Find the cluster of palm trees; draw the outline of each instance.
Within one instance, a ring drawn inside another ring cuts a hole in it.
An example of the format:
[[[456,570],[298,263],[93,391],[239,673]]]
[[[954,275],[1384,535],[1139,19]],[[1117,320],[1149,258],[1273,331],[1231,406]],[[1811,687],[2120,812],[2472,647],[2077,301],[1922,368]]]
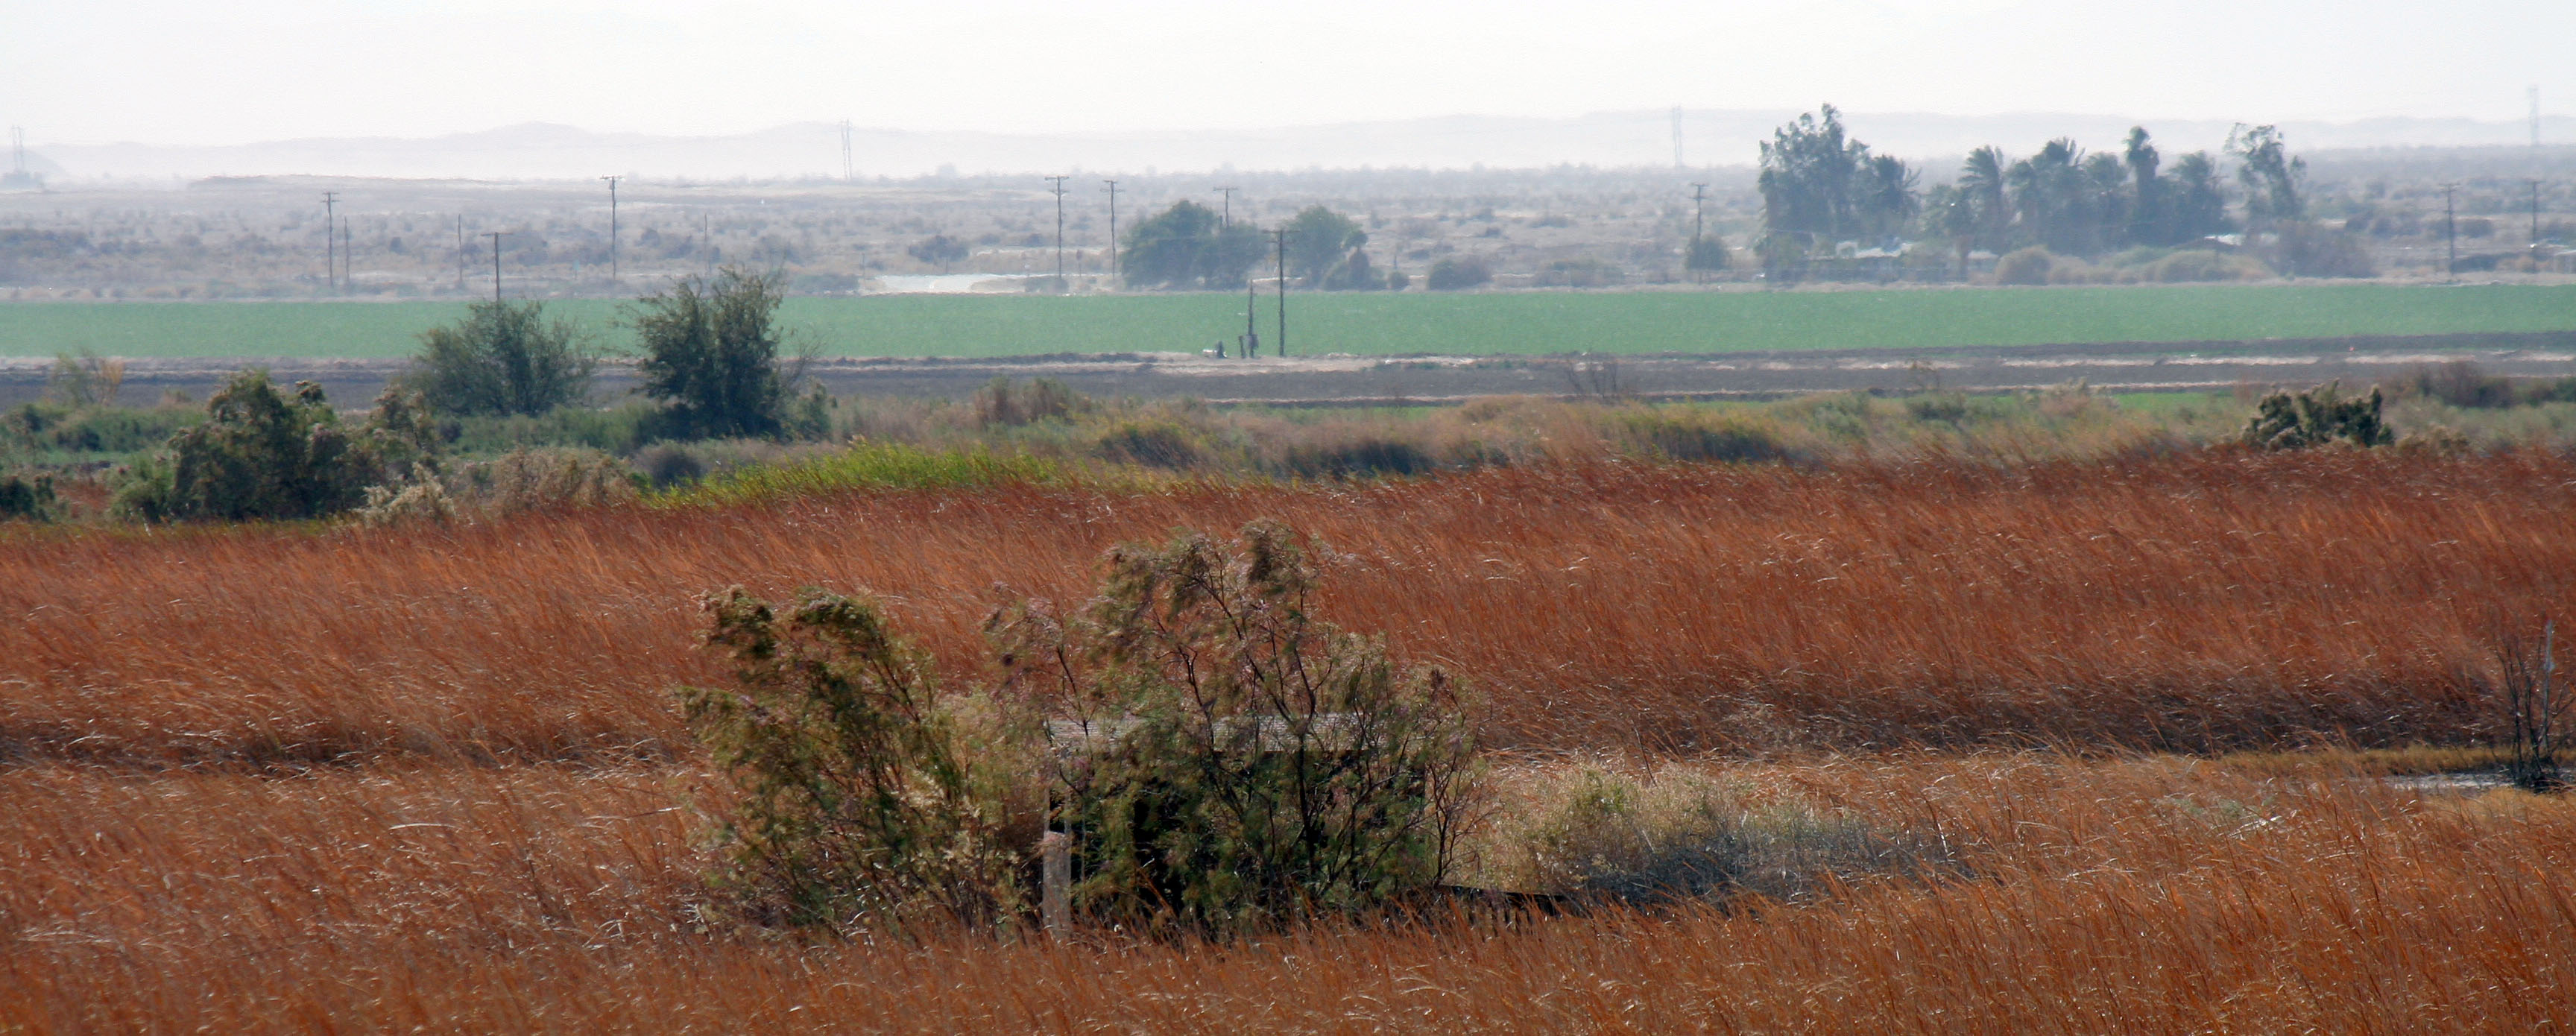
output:
[[[1786,123],[1761,148],[1760,190],[1765,206],[1765,236],[1759,247],[1768,258],[1799,257],[1842,241],[1884,246],[1905,235],[1947,241],[1963,259],[1972,251],[2004,252],[2035,246],[2063,255],[2088,257],[2137,246],[2172,247],[2240,229],[2229,213],[2229,193],[2219,158],[2204,151],[2184,155],[2167,168],[2145,127],[2132,128],[2121,151],[2087,152],[2071,139],[2054,139],[2026,158],[2014,159],[1992,145],[1970,153],[1955,182],[1917,192],[1918,172],[1894,157],[1873,154],[1868,145],[1850,137],[1833,105]],[[2245,216],[2255,230],[2273,229],[2303,219],[2302,162],[2289,156],[2277,128],[2260,125],[2233,133],[2226,148],[2246,192]]]
[[[2121,152],[2085,153],[2072,139],[2054,139],[2028,158],[2010,160],[1996,147],[1979,148],[1967,157],[1956,183],[1935,187],[1924,200],[1925,234],[1949,240],[1961,255],[1978,248],[1998,253],[2034,245],[2062,255],[2091,256],[2126,247],[2177,245],[2235,229],[2227,214],[2227,195],[2217,160],[2204,151],[2185,155],[2166,171],[2146,129],[2133,127]]]

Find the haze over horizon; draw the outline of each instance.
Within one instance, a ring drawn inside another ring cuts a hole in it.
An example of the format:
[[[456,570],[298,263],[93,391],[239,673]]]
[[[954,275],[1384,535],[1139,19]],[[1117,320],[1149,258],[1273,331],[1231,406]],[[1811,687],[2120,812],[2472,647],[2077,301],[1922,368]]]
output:
[[[426,138],[544,121],[609,133],[723,137],[809,120],[917,133],[1065,136],[1254,131],[1477,114],[1537,120],[1671,108],[1798,111],[1828,99],[1851,110],[1973,117],[2032,112],[2090,112],[2166,121],[2344,122],[2389,117],[2521,120],[2531,85],[2547,100],[2576,95],[2576,70],[2555,43],[2576,36],[2576,5],[2522,1],[2451,4],[2438,18],[2403,1],[2185,0],[2148,10],[2110,0],[1829,0],[1805,4],[1375,4],[1322,0],[1290,8],[1121,0],[1077,8],[1018,0],[930,9],[785,0],[720,5],[686,0],[384,0],[353,4],[252,0],[212,7],[161,0],[70,5],[0,0],[1,122],[25,126],[40,149],[139,141],[162,147],[205,147],[317,138]]]

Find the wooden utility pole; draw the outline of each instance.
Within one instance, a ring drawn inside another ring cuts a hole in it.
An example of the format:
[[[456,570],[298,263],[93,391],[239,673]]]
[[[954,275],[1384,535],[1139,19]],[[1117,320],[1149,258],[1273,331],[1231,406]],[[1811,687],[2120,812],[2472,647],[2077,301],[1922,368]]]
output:
[[[1063,254],[1063,233],[1064,223],[1063,198],[1067,191],[1063,183],[1069,176],[1060,175],[1044,177],[1053,183],[1052,191],[1056,201],[1055,270],[1056,286],[1060,292],[1070,290],[1065,278]]]
[[[612,265],[611,283],[613,287],[619,280],[618,237],[619,239],[617,188],[621,176],[612,175],[599,177],[608,184],[611,207],[611,228],[609,246]]]
[[[1277,250],[1277,355],[1284,358],[1287,354],[1287,327],[1285,303],[1286,280],[1285,267],[1285,224],[1273,231]]]
[[[1118,181],[1114,179],[1103,179],[1109,198],[1109,244],[1110,272],[1113,282],[1117,276],[1119,257],[1117,227],[1117,209],[1116,205],[1118,186]]]
[[[2455,184],[2446,183],[2442,186],[2445,194],[2445,218],[2447,257],[2445,272],[2447,277],[2457,276],[2456,225],[2454,203]]]
[[[338,263],[336,248],[338,231],[338,222],[336,218],[336,192],[326,191],[322,194],[326,209],[326,284],[331,291],[336,292],[338,287],[337,273]]]
[[[493,279],[493,298],[495,303],[502,302],[502,274],[500,244],[500,239],[504,236],[504,232],[487,232],[482,235],[492,239]]]
[[[467,267],[467,248],[462,216],[455,217],[455,228],[457,267],[457,276],[456,287],[461,292],[466,287]]]

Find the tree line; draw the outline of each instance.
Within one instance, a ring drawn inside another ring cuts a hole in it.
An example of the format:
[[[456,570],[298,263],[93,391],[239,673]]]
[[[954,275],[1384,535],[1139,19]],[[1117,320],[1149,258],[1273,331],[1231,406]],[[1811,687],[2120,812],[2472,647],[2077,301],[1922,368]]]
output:
[[[2015,158],[1990,145],[1969,153],[1953,182],[1921,190],[1919,170],[1850,136],[1833,105],[1783,124],[1761,147],[1758,185],[1763,201],[1763,236],[1756,244],[1767,268],[1777,269],[1844,242],[1887,246],[1908,235],[1949,245],[1963,267],[1972,251],[2003,253],[2036,247],[2063,256],[2090,257],[2133,247],[2170,248],[2240,231],[2274,236],[2277,256],[2295,273],[2341,273],[2352,265],[2353,249],[2307,221],[2304,160],[2294,157],[2276,126],[2239,126],[2225,145],[2243,201],[2237,217],[2220,157],[2201,150],[2183,155],[2167,166],[2147,129],[2134,126],[2119,151],[2087,151],[2071,138],[2054,139],[2029,156]]]

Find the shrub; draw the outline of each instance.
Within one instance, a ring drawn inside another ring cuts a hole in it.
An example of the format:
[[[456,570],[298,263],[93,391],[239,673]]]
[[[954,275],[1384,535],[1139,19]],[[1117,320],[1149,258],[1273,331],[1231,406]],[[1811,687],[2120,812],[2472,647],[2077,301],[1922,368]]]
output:
[[[1122,422],[1102,434],[1094,448],[1096,455],[1108,460],[1174,470],[1191,467],[1202,459],[1202,452],[1191,440],[1186,430],[1170,422]]]
[[[1065,420],[1098,408],[1095,402],[1052,378],[1035,378],[1025,387],[1017,386],[1008,376],[997,376],[974,394],[973,403],[978,427],[1023,426],[1049,420]]]
[[[1623,415],[1620,429],[1630,441],[1672,460],[1688,462],[1768,462],[1782,459],[1787,455],[1775,436],[1763,429],[1734,424],[1715,424],[1660,411],[1649,410]]]
[[[1341,478],[1383,475],[1410,475],[1430,473],[1438,466],[1431,456],[1413,443],[1380,436],[1363,436],[1352,440],[1322,444],[1293,444],[1284,451],[1278,464],[1285,474],[1305,478]]]
[[[623,462],[599,451],[576,448],[521,448],[489,461],[467,463],[444,475],[424,470],[402,484],[370,487],[358,516],[368,524],[380,525],[413,520],[489,519],[527,511],[616,505],[638,501],[645,478]]]
[[[1576,287],[1596,287],[1616,285],[1625,281],[1624,273],[1616,266],[1597,259],[1583,258],[1552,261],[1547,264],[1534,279],[1538,286]]]
[[[645,353],[638,369],[646,395],[669,403],[667,433],[682,437],[767,437],[781,432],[790,381],[777,364],[781,338],[773,320],[782,299],[780,277],[728,267],[713,279],[683,278],[661,292],[639,299],[633,321]]]
[[[2377,267],[2359,236],[2314,223],[2294,222],[2281,225],[2276,243],[2271,250],[2276,266],[2293,275],[2315,277],[2358,278],[2377,275]]]
[[[2393,442],[2393,433],[2382,420],[2383,393],[2375,386],[2366,397],[2341,397],[2336,384],[2330,383],[2310,391],[2295,394],[2277,390],[2259,401],[2257,414],[2250,418],[2241,438],[2246,445],[2266,449],[2295,449],[2341,441],[2357,447],[2383,446]]]
[[[2570,720],[2571,690],[2555,659],[2554,620],[2544,620],[2537,642],[2518,631],[2499,625],[2497,654],[2501,678],[2486,692],[2503,717],[2506,754],[2505,777],[2518,786],[2534,792],[2556,791],[2566,784],[2559,761]]]
[[[394,481],[435,456],[436,432],[417,396],[389,388],[368,420],[354,431],[344,428],[317,385],[300,381],[291,400],[274,387],[264,369],[235,373],[209,400],[206,420],[170,439],[169,457],[135,465],[118,491],[115,504],[119,511],[151,521],[196,518],[233,520],[313,518],[355,508],[363,503],[365,487]]]
[[[1034,602],[996,615],[990,625],[1010,685],[1074,718],[1050,725],[1062,794],[1055,821],[1074,838],[1070,908],[1103,923],[1222,932],[1263,928],[1310,914],[1361,914],[1437,884],[1449,869],[1473,772],[1473,748],[1456,694],[1439,671],[1400,672],[1376,641],[1340,632],[1312,615],[1315,547],[1275,523],[1255,522],[1230,547],[1187,533],[1160,549],[1131,545],[1113,550],[1100,592],[1067,623]]]
[[[2253,279],[2269,274],[2259,263],[2249,259],[2225,255],[2212,250],[2195,249],[2179,251],[2148,263],[2139,269],[2144,279],[2160,283],[2187,283]]]
[[[1426,287],[1432,290],[1457,290],[1471,288],[1492,282],[1492,274],[1482,259],[1470,256],[1454,256],[1441,259],[1434,263],[1426,277]]]
[[[508,414],[535,416],[580,401],[586,396],[597,361],[568,320],[545,321],[541,303],[495,301],[472,303],[465,318],[453,325],[434,328],[420,334],[422,347],[402,381],[422,394],[428,405],[440,413],[459,415]]]
[[[1036,789],[998,761],[1007,758],[974,697],[943,695],[924,654],[890,631],[875,601],[811,590],[782,615],[738,587],[703,600],[711,625],[705,641],[733,662],[733,686],[679,691],[687,721],[740,795],[715,835],[722,864],[716,880],[755,921],[836,927],[864,920],[902,925],[953,921],[987,927],[1016,919],[1024,906],[1018,874],[1038,811],[1019,799]]]
[[[2034,246],[2020,249],[2002,256],[1998,261],[1995,274],[1998,283],[2016,285],[2039,285],[2048,283],[2052,268],[2055,264],[2054,256],[2047,249]]]
[[[1748,894],[1792,901],[1811,898],[1828,885],[1880,872],[1912,873],[1943,855],[1920,839],[1882,829],[1852,814],[1820,811],[1792,802],[1753,807],[1733,788],[1678,765],[1639,777],[1587,766],[1539,779],[1536,805],[1504,852],[1522,857],[1489,861],[1500,872],[1487,879],[1544,894],[1630,902],[1731,898]]]
[[[44,474],[24,475],[0,475],[0,520],[19,519],[41,522],[50,520],[56,516],[57,505],[52,476]]]

